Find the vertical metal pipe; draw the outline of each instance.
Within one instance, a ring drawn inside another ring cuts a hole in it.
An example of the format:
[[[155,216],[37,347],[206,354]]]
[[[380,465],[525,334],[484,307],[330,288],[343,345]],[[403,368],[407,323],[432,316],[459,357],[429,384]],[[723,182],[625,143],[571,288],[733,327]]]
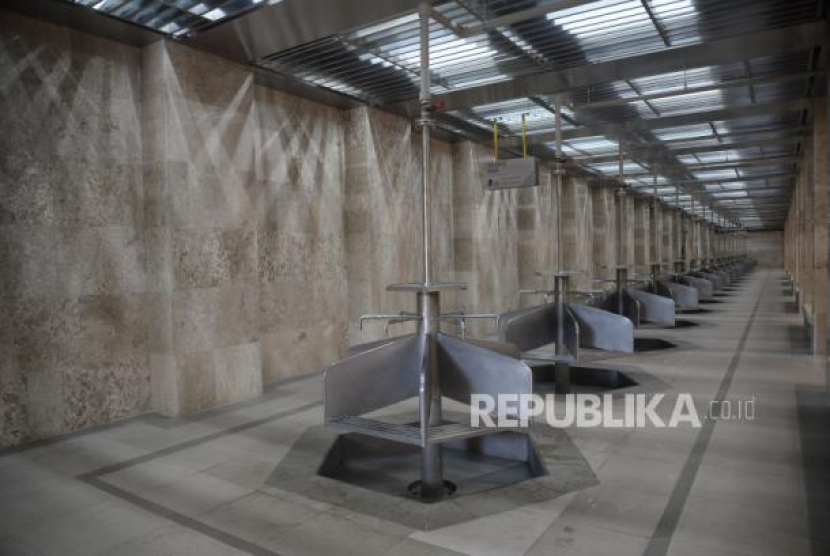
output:
[[[625,289],[627,285],[627,268],[622,266],[616,268],[617,305],[617,314],[624,315],[624,301]]]
[[[564,337],[565,297],[568,277],[558,273],[554,278],[554,300],[555,300],[558,323],[556,335],[555,353],[558,355],[565,355]]]
[[[428,285],[432,282],[431,251],[432,233],[430,216],[431,192],[429,173],[430,161],[430,130],[431,124],[430,62],[429,47],[430,5],[425,3],[420,5],[420,92],[419,96],[422,140],[422,218],[423,240],[423,282]]]
[[[422,135],[422,192],[423,260],[424,284],[429,285],[432,281],[431,255],[432,229],[430,217],[431,198],[430,169],[430,129],[432,125],[429,62],[429,31],[431,6],[424,2],[420,7],[420,111]],[[421,394],[421,414],[422,426],[436,426],[442,422],[441,392],[437,361],[437,344],[436,340],[439,328],[440,305],[438,291],[423,291],[418,293],[419,333],[424,338],[427,356],[423,363],[422,375],[423,387]],[[445,495],[443,473],[442,448],[440,444],[431,443],[426,439],[421,439],[425,441],[421,450],[421,481],[420,496],[424,499],[435,500],[441,498]]]
[[[557,319],[558,323],[556,337],[555,352],[557,356],[563,356],[568,355],[565,346],[565,326],[567,293],[569,289],[569,276],[564,274],[560,274],[555,277],[554,287]],[[565,394],[570,393],[570,365],[565,362],[556,362],[554,365],[554,382],[557,394]]]
[[[691,245],[690,248],[691,254],[689,263],[690,267],[690,270],[695,270],[695,263],[697,256],[696,225],[694,220],[695,212],[695,200],[692,194],[691,199],[690,234]]]
[[[675,256],[675,273],[681,273],[684,271],[685,247],[685,231],[683,217],[683,213],[680,204],[680,188],[675,185],[675,192],[676,220],[675,219],[676,226],[674,231],[676,236],[675,243],[676,249],[674,254]]]
[[[625,198],[624,163],[623,139],[620,135],[618,138],[618,179],[620,183],[620,188],[617,192],[618,201],[617,206],[617,266],[622,266],[627,264],[627,254],[624,253],[625,247],[624,235],[625,231],[626,202]]]
[[[556,270],[561,272],[562,268],[562,210],[561,204],[562,196],[563,180],[561,162],[563,157],[562,134],[561,99],[557,94],[554,98],[555,126],[555,149],[556,163],[555,168],[556,176],[557,198],[556,208],[557,228],[557,251]]]
[[[657,224],[658,216],[657,172],[655,168],[653,171],[653,178],[652,197],[650,207],[651,244],[650,255],[651,260],[652,282],[653,291],[657,292],[657,281],[660,268],[660,251],[659,247],[661,239]]]
[[[628,259],[625,240],[627,235],[627,205],[625,188],[624,169],[624,156],[623,139],[621,135],[618,138],[618,177],[620,184],[620,188],[617,192],[618,202],[618,258],[615,278],[617,290],[617,312],[620,316],[624,314],[624,302],[625,288],[627,285],[627,265]]]
[[[442,419],[442,409],[440,383],[437,361],[437,344],[436,340],[439,327],[440,301],[438,292],[418,292],[418,311],[421,318],[419,325],[419,332],[425,338],[427,354],[423,371],[424,382],[421,403],[421,419],[429,426],[441,425]],[[433,500],[442,498],[445,493],[443,474],[442,445],[426,442],[421,449],[421,482],[420,495],[422,499]]]

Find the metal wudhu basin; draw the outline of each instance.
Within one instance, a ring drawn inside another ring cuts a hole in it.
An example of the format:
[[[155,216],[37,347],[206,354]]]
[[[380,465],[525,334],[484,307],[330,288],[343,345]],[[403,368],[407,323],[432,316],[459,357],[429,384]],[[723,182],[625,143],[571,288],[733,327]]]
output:
[[[406,318],[418,323],[417,333],[359,346],[342,359],[330,365],[323,376],[325,425],[350,434],[331,439],[332,447],[325,450],[329,455],[320,469],[330,475],[342,474],[363,476],[367,485],[375,482],[400,492],[405,489],[420,502],[439,502],[456,493],[459,488],[455,478],[444,477],[449,465],[463,458],[492,458],[497,456],[524,464],[528,470],[536,467],[529,437],[522,433],[505,434],[497,428],[471,424],[469,416],[453,419],[443,413],[444,398],[469,405],[473,394],[488,395],[497,400],[500,395],[527,396],[532,395],[532,375],[511,345],[457,338],[441,332],[440,323],[451,315],[441,313],[440,292],[466,289],[463,284],[434,282],[432,277],[431,240],[430,131],[434,123],[429,84],[429,24],[436,14],[430,4],[424,3],[419,7],[421,75],[420,85],[422,157],[421,202],[423,280],[419,283],[396,284],[388,287],[392,291],[415,293],[418,311]],[[412,399],[418,400],[417,418],[406,422],[395,422],[377,414],[389,406]],[[377,466],[382,463],[399,473],[380,473]],[[515,416],[521,418],[529,409],[516,407]],[[492,473],[499,474],[499,467],[490,459]]]

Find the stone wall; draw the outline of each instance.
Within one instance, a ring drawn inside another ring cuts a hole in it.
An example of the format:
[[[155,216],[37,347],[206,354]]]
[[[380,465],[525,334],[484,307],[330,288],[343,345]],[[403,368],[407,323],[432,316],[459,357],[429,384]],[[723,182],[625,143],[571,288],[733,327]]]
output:
[[[387,291],[387,286],[397,283],[422,281],[421,156],[421,135],[411,133],[411,125],[407,120],[368,108],[359,108],[348,111],[346,133],[350,146],[346,151],[346,187],[345,212],[348,271],[348,314],[349,340],[351,344],[382,338],[384,325],[381,321],[367,322],[363,331],[357,329],[360,315],[373,313],[394,314],[404,310],[415,311],[415,295]],[[453,159],[449,145],[436,141],[431,141],[432,222],[433,226],[432,256],[434,281],[452,281],[454,272],[453,177]],[[454,306],[453,293],[442,294],[442,306],[446,311]],[[394,325],[389,332],[395,334],[414,330],[414,324]]]
[[[678,235],[680,232],[677,225],[678,224],[677,211],[674,207],[663,205],[662,209],[663,223],[663,257],[662,262],[665,263],[664,270],[673,270],[675,261],[681,257],[677,249],[679,242]]]
[[[563,189],[561,214],[562,220],[562,243],[561,241],[563,269],[574,273],[571,279],[571,290],[583,291],[593,288],[594,254],[594,248],[592,195],[587,179],[580,177],[569,177],[563,181]]]
[[[143,49],[143,115],[145,182],[161,212],[158,229],[158,273],[167,272],[156,322],[160,340],[153,348],[154,409],[167,414],[187,413],[259,395],[264,383],[320,369],[344,352],[346,341],[346,269],[343,213],[344,193],[343,115],[338,111],[257,86],[250,70],[170,42],[159,42]]]
[[[539,289],[551,285],[550,280],[546,281],[537,275],[538,272],[556,270],[558,262],[557,220],[557,204],[558,181],[549,171],[543,169],[540,174],[540,182],[539,187],[520,190],[518,196],[518,229],[519,237],[518,256],[519,286],[523,289]],[[525,296],[518,300],[521,305],[540,303],[541,297]]]
[[[596,278],[606,280],[613,280],[615,276],[614,266],[616,265],[617,251],[617,230],[615,204],[615,192],[613,188],[597,186],[592,189],[593,229],[593,257],[594,267],[593,274]],[[611,287],[608,283],[597,283],[596,287],[607,289]]]
[[[642,197],[634,197],[633,202],[634,210],[632,216],[632,221],[634,232],[634,263],[635,268],[633,273],[638,275],[644,272],[651,261],[650,248],[651,250],[651,223],[649,217],[649,200]]]
[[[0,11],[0,68],[5,78],[0,99],[2,155],[0,170],[0,304],[5,318],[0,329],[0,445],[15,444],[112,421],[153,409],[169,415],[191,412],[258,395],[264,383],[320,369],[344,353],[347,345],[344,124],[342,112],[259,87],[249,70],[173,43],[158,42],[140,50]]]
[[[781,231],[771,231],[767,232],[747,232],[745,235],[746,254],[751,258],[757,261],[759,267],[766,268],[782,268],[784,263],[784,233]]]
[[[453,146],[453,217],[454,223],[455,281],[467,283],[468,289],[458,294],[458,307],[466,312],[502,312],[516,307],[518,302],[519,278],[519,242],[518,209],[520,192],[515,189],[489,191],[484,186],[484,163],[494,157],[489,148],[469,142],[461,142]],[[489,324],[478,323],[471,329],[480,333],[493,327]]]
[[[148,347],[153,340],[151,322],[155,285],[152,233],[148,232],[146,197],[142,184],[140,120],[140,51],[0,10],[0,198],[0,394],[0,445],[15,444],[133,415],[149,408],[151,381]]]

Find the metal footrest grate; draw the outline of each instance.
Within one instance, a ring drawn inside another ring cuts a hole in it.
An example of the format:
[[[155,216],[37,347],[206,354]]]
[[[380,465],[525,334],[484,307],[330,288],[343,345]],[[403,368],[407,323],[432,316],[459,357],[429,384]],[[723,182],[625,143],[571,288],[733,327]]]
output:
[[[412,445],[421,446],[420,428],[416,425],[406,424],[395,424],[362,417],[347,416],[328,420],[328,424],[340,427],[354,432]],[[437,444],[449,442],[497,433],[503,429],[493,428],[472,427],[462,423],[445,423],[440,425],[428,428],[427,443]]]

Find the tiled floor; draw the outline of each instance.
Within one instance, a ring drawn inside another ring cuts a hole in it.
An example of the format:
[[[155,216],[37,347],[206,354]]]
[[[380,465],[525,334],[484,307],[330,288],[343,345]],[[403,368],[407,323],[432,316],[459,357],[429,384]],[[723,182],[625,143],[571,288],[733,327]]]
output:
[[[781,272],[757,271],[708,313],[685,317],[702,325],[673,331],[650,330],[637,333],[679,342],[677,349],[605,360],[648,372],[668,385],[667,396],[690,391],[703,412],[718,395],[729,401],[755,399],[755,420],[706,421],[701,429],[575,429],[567,431],[601,480],[597,486],[549,500],[432,531],[421,531],[362,515],[265,485],[265,481],[296,438],[309,426],[321,423],[320,375],[278,385],[263,399],[177,421],[149,415],[102,430],[0,455],[0,555],[298,555],[434,555],[463,553],[481,555],[684,555],[739,556],[830,554],[830,425],[825,362],[807,354],[798,315],[790,312]]]

